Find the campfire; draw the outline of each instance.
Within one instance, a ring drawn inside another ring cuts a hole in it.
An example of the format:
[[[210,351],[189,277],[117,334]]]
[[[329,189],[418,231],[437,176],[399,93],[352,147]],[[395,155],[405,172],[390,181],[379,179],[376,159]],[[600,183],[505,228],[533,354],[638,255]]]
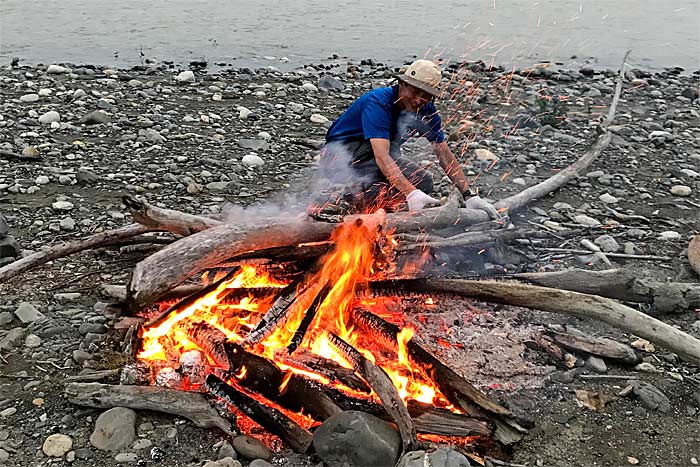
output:
[[[506,443],[518,439],[524,430],[507,417],[510,412],[484,395],[417,343],[412,327],[402,325],[404,317],[388,312],[386,304],[397,296],[383,296],[382,290],[392,295],[391,278],[401,277],[407,269],[414,270],[421,265],[411,261],[399,270],[395,259],[398,243],[389,232],[383,231],[381,213],[338,224],[331,237],[332,249],[306,266],[285,262],[274,264],[242,264],[204,272],[206,287],[180,301],[161,303],[159,311],[141,327],[136,357],[150,384],[181,390],[215,394],[297,450],[305,453],[311,442],[311,431],[330,416],[348,409],[362,410],[397,423],[405,450],[417,449],[419,440],[452,437],[462,443],[494,435]]]

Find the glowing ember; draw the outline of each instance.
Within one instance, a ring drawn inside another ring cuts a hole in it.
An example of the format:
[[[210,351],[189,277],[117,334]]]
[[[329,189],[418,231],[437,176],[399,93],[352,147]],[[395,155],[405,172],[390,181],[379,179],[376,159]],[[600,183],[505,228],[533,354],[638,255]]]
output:
[[[373,338],[355,331],[352,322],[352,309],[356,302],[356,289],[371,279],[379,279],[393,266],[392,253],[398,242],[392,237],[381,232],[381,217],[377,217],[375,226],[359,220],[342,224],[335,229],[332,238],[335,248],[320,259],[318,271],[298,286],[296,299],[291,306],[288,319],[261,342],[252,346],[248,351],[271,360],[286,373],[279,391],[283,391],[294,373],[329,385],[328,377],[279,361],[275,355],[285,355],[290,341],[299,328],[312,301],[326,285],[330,287],[303,339],[299,348],[333,361],[346,368],[352,368],[349,362],[336,352],[328,340],[328,331],[337,334],[386,371],[404,400],[412,399],[444,407],[450,405],[436,388],[411,367],[405,345],[414,335],[413,329],[403,328],[397,337],[399,343],[398,354],[391,353]],[[245,264],[235,276],[189,306],[174,311],[160,324],[141,330],[142,346],[137,358],[149,363],[154,372],[169,367],[168,373],[180,366],[181,356],[188,352],[186,362],[204,354],[204,364],[215,367],[216,358],[191,340],[187,333],[188,327],[206,324],[219,331],[231,342],[241,344],[271,306],[275,297],[258,298],[241,292],[246,288],[283,287],[289,284],[273,279],[264,268]],[[354,398],[360,393],[338,383],[331,383]],[[215,281],[224,277],[225,273],[206,274],[206,280]],[[188,378],[189,386],[196,389],[201,377]],[[234,377],[242,380],[248,370],[243,366]],[[234,291],[241,298],[236,301],[227,296]],[[188,374],[196,375],[189,362]]]

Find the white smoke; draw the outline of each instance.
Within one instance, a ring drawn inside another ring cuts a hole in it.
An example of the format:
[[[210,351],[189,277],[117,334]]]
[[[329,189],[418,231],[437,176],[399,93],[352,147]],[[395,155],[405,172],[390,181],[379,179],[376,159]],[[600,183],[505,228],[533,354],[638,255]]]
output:
[[[293,217],[305,215],[310,205],[327,203],[334,195],[339,196],[345,190],[359,190],[362,185],[370,180],[366,177],[359,176],[352,168],[353,155],[343,144],[330,142],[321,151],[321,159],[317,165],[304,169],[299,182],[290,188],[284,189],[270,199],[245,206],[231,203],[225,204],[222,208],[222,220],[244,226],[259,223],[262,219],[277,217]]]

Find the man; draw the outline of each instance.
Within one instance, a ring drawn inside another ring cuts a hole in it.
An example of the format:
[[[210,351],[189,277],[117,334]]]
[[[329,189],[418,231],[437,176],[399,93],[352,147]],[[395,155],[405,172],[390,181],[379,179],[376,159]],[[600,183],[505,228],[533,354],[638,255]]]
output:
[[[354,204],[363,206],[388,207],[397,200],[406,201],[410,211],[417,211],[431,205],[439,204],[438,200],[429,195],[434,189],[431,175],[413,163],[401,158],[400,146],[411,137],[424,136],[431,142],[433,150],[442,168],[466,200],[465,206],[487,211],[492,218],[497,218],[498,214],[493,206],[472,193],[467,180],[458,162],[446,142],[442,129],[442,123],[433,101],[440,93],[438,88],[441,78],[441,71],[434,62],[426,60],[416,60],[401,74],[397,76],[399,82],[394,86],[376,89],[361,96],[330,127],[326,136],[326,143],[321,155],[320,166],[325,177],[337,183],[343,183],[350,189]]]

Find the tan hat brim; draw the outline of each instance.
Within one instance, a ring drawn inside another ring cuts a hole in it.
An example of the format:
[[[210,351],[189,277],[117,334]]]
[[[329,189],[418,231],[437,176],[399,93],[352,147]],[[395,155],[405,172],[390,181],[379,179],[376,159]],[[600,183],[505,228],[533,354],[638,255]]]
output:
[[[408,84],[424,91],[434,96],[438,96],[441,92],[438,88],[431,86],[430,85],[411,77],[404,74],[400,74],[396,76],[396,78]]]

